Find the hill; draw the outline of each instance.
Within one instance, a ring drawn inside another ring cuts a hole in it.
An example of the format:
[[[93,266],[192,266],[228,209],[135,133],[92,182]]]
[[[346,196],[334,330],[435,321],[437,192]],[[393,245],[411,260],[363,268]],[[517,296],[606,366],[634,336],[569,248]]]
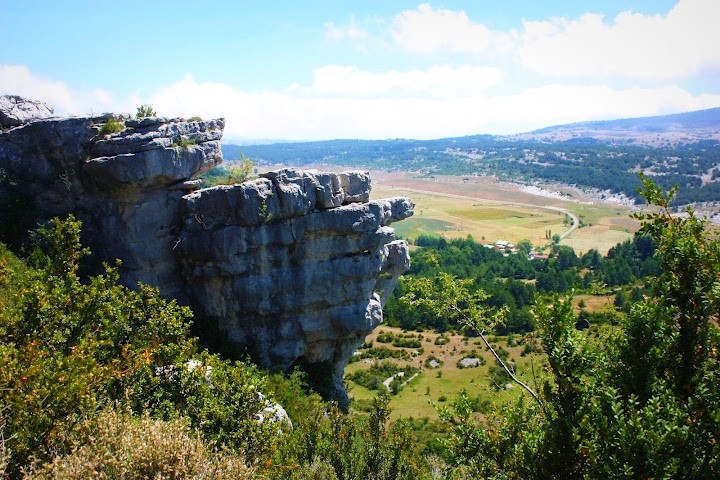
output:
[[[516,139],[550,141],[561,141],[573,138],[591,138],[611,142],[624,142],[632,144],[653,146],[672,145],[695,142],[703,140],[720,140],[720,107],[709,109],[668,115],[597,121],[581,122],[547,127],[527,133],[509,137]]]
[[[337,140],[240,146],[223,144],[222,149],[226,160],[237,158],[241,152],[259,164],[279,164],[301,166],[348,167],[376,170],[417,172],[424,175],[494,176],[504,180],[525,183],[549,182],[623,195],[637,200],[637,189],[640,185],[638,171],[653,176],[658,184],[667,189],[677,184],[681,190],[675,201],[676,205],[720,200],[720,108],[656,117],[588,122],[550,127],[533,132],[508,136],[477,135],[428,140],[397,139],[379,140],[341,139]]]

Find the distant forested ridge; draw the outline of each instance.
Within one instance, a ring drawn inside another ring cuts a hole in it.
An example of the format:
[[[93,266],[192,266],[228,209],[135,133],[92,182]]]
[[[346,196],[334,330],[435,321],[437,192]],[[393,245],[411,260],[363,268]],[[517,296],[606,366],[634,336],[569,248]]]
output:
[[[550,128],[572,134],[572,138],[561,141],[548,140],[547,133],[551,129],[543,129],[524,136],[504,137],[488,135],[478,135],[430,140],[393,139],[383,140],[364,140],[350,139],[240,146],[236,145],[222,145],[224,157],[230,161],[244,154],[258,164],[283,164],[297,166],[340,166],[369,169],[421,172],[428,175],[494,175],[504,180],[524,182],[549,181],[623,194],[632,199],[639,200],[637,190],[641,185],[637,172],[643,171],[663,188],[668,189],[675,185],[681,186],[680,192],[674,199],[674,205],[720,200],[720,141],[711,138],[697,141],[662,143],[653,147],[633,144],[633,132],[647,137],[651,131],[665,132],[674,125],[689,131],[708,131],[715,121],[714,131],[720,130],[720,108],[705,111],[679,115],[575,124]],[[605,139],[593,138],[600,129],[611,134],[625,128],[628,137],[624,139]]]

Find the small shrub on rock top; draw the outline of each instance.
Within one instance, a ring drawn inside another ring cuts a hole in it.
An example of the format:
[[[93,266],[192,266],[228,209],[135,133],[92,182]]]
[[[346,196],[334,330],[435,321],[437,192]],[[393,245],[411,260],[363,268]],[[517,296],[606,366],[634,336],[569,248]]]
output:
[[[99,133],[102,135],[108,135],[122,131],[125,127],[123,121],[119,119],[111,118],[105,123],[100,127]]]
[[[155,117],[157,116],[157,112],[153,109],[152,105],[147,104],[143,104],[137,108],[136,114],[136,118]]]

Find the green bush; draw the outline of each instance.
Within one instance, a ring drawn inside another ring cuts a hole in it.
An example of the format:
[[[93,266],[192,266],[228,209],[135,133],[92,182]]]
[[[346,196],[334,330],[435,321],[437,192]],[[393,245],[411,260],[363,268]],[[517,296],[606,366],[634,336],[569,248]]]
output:
[[[77,480],[154,479],[197,479],[204,478],[221,479],[254,478],[256,474],[252,468],[247,467],[243,458],[228,452],[212,452],[184,420],[158,421],[145,416],[139,418],[112,409],[101,412],[96,418],[84,422],[73,434],[74,438],[69,442],[68,454],[56,457],[53,461],[24,476],[25,480],[59,480],[72,478]]]
[[[254,416],[266,403],[259,395],[265,386],[264,376],[249,366],[225,361],[216,356],[201,352],[189,335],[190,310],[161,298],[157,289],[143,284],[135,292],[118,284],[117,268],[106,266],[105,273],[82,281],[77,272],[82,258],[90,252],[80,245],[80,222],[70,217],[64,221],[56,219],[33,235],[35,247],[25,265],[4,248],[0,248],[0,375],[0,423],[7,461],[7,474],[14,479],[32,457],[38,462],[47,461],[64,449],[64,440],[74,428],[104,406],[119,402],[136,412],[164,419],[186,417],[192,426],[202,432],[204,440],[234,449],[252,461],[268,454],[277,439],[277,427],[256,422]],[[192,357],[201,366],[191,370],[186,365]],[[210,366],[213,372],[211,382],[204,376]]]
[[[152,105],[146,104],[137,107],[136,118],[157,117],[157,112],[153,109]]]
[[[416,338],[412,338],[396,337],[392,343],[394,347],[401,348],[422,348],[422,342]]]
[[[180,136],[173,142],[172,146],[175,148],[184,149],[190,146],[198,144],[198,137],[194,135],[191,135],[187,137]]]
[[[284,440],[278,449],[269,470],[270,479],[304,479],[308,478],[349,480],[356,479],[399,480],[420,480],[424,466],[421,462],[417,449],[411,442],[411,437],[407,424],[403,422],[389,423],[388,396],[382,395],[375,398],[368,417],[352,417],[344,415],[332,404],[329,409],[319,408],[305,412],[291,435]]]
[[[352,357],[349,363],[353,363],[368,358],[372,358],[380,360],[390,358],[395,358],[405,360],[410,360],[411,358],[410,354],[404,350],[391,349],[386,347],[380,347],[378,348],[370,348],[363,351],[359,354]]]
[[[347,376],[349,380],[370,390],[375,390],[383,392],[388,390],[382,382],[389,378],[395,376],[390,386],[390,390],[393,394],[397,394],[401,389],[403,383],[419,370],[418,368],[410,366],[403,367],[399,367],[395,364],[387,360],[380,363],[376,363],[368,369],[358,370]],[[405,372],[401,378],[396,375],[400,372]]]
[[[673,191],[666,195],[650,181],[643,179],[643,195],[656,208],[649,213],[637,215],[643,222],[641,233],[650,235],[655,242],[662,270],[652,296],[634,304],[613,335],[602,344],[575,328],[577,320],[571,300],[557,297],[534,304],[538,328],[548,360],[546,377],[542,380],[536,401],[528,404],[527,397],[481,424],[472,420],[472,409],[466,395],[459,397],[452,407],[442,412],[452,429],[445,455],[448,476],[461,474],[471,478],[720,478],[720,390],[720,326],[720,241],[710,235],[704,222],[689,211],[685,217],[674,216],[669,206]]]
[[[376,338],[376,340],[380,343],[391,343],[394,341],[395,337],[393,333],[392,332],[380,331]]]
[[[99,134],[103,135],[107,135],[120,132],[125,129],[124,123],[121,119],[110,118],[107,122],[102,125],[99,130]]]
[[[255,166],[250,159],[241,154],[241,157],[228,166],[222,166],[209,171],[203,174],[199,178],[203,179],[203,188],[221,185],[232,185],[241,183],[254,177]]]

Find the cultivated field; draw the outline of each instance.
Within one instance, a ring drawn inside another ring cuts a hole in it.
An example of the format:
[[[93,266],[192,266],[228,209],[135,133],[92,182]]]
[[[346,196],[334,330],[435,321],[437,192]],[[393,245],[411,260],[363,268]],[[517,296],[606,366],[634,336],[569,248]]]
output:
[[[415,238],[420,234],[435,234],[450,238],[473,236],[476,240],[491,243],[501,239],[516,243],[523,239],[530,240],[537,248],[549,244],[548,236],[564,233],[570,226],[564,212],[570,212],[580,220],[580,227],[563,239],[562,244],[572,246],[579,255],[594,247],[603,253],[616,244],[630,238],[639,226],[639,222],[629,217],[631,210],[628,206],[593,197],[574,189],[557,187],[550,190],[528,189],[516,184],[501,182],[489,177],[455,177],[449,176],[427,177],[405,172],[371,172],[373,186],[372,197],[408,196],[416,203],[415,216],[393,225],[399,235],[405,238]]]

